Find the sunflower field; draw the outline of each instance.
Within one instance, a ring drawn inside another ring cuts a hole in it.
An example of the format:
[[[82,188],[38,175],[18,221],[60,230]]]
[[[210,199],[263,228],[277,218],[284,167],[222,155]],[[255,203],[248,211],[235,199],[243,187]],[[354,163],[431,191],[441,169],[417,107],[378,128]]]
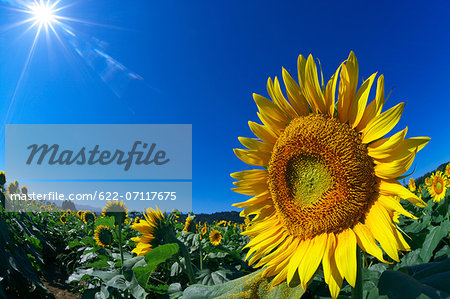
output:
[[[148,209],[144,214],[127,211],[126,206],[119,203],[105,206],[104,213],[97,215],[88,211],[64,211],[53,205],[29,202],[36,206],[37,212],[0,213],[0,259],[0,298],[27,298],[31,296],[45,297],[49,292],[47,280],[48,271],[57,271],[64,277],[67,291],[73,298],[249,298],[257,297],[268,298],[280,297],[287,298],[299,296],[326,297],[330,296],[321,268],[316,274],[305,291],[300,286],[289,286],[285,283],[275,286],[256,269],[250,266],[246,260],[249,238],[242,234],[251,222],[249,218],[240,224],[223,220],[216,223],[198,223],[192,213],[181,222],[179,213],[164,214],[158,210]],[[411,204],[405,206],[418,220],[406,218],[395,212],[392,216],[396,225],[407,237],[410,250],[401,254],[397,263],[382,263],[370,255],[363,255],[363,286],[364,298],[415,298],[422,295],[432,298],[445,298],[449,296],[448,281],[450,277],[450,231],[449,208],[450,201],[449,164],[444,172],[436,171],[430,177],[422,178],[426,183],[417,186],[412,178],[407,187],[428,204],[425,208],[418,208]],[[344,284],[339,296],[343,298],[351,298],[351,285]],[[11,192],[23,192],[14,186],[15,182],[5,190],[2,186],[2,195],[8,197]]]
[[[414,180],[408,172],[416,155],[430,141],[428,137],[406,138],[407,128],[386,137],[399,121],[405,104],[401,103],[383,112],[385,102],[384,77],[373,74],[358,87],[358,63],[352,51],[327,83],[318,72],[314,57],[298,56],[298,84],[284,68],[282,73],[286,97],[277,78],[268,80],[267,87],[270,99],[254,94],[262,124],[248,122],[256,138],[238,137],[245,149],[235,149],[235,155],[252,168],[232,173],[236,192],[252,198],[233,205],[241,209],[242,223],[234,223],[225,219],[212,223],[199,222],[193,213],[184,216],[177,211],[163,212],[157,207],[149,207],[144,211],[130,211],[123,201],[108,201],[100,214],[89,211],[64,210],[53,204],[31,200],[20,201],[12,212],[4,212],[5,202],[13,194],[27,195],[28,190],[16,181],[6,184],[6,173],[0,173],[2,210],[0,214],[0,298],[46,297],[55,291],[55,272],[59,278],[60,298],[375,298],[450,298],[450,163],[442,165],[432,173]],[[376,82],[376,97],[368,104],[370,88]]]

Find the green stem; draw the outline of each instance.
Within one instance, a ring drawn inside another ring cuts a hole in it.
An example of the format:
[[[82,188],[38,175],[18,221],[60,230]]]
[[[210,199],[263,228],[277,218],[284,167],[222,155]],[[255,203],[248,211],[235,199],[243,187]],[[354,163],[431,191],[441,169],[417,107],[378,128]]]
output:
[[[200,263],[200,270],[204,269],[203,268],[203,256],[202,251],[201,240],[200,243],[199,247]]]
[[[118,228],[119,232],[118,230],[119,247],[121,259],[121,271],[123,274],[123,270],[124,260],[123,256],[122,239],[122,223],[120,223]]]
[[[358,246],[357,249],[357,275],[356,279],[355,286],[352,290],[351,294],[352,299],[362,299],[363,297],[363,282],[362,275],[363,267],[362,254],[361,250]]]

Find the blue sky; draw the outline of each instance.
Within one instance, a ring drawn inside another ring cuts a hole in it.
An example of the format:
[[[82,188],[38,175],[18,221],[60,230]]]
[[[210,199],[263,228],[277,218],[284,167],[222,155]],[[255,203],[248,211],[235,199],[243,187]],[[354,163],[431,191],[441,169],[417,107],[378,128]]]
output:
[[[0,113],[4,123],[31,124],[193,124],[193,209],[196,213],[234,210],[232,203],[246,200],[246,196],[231,192],[232,180],[229,173],[250,168],[234,156],[232,149],[240,147],[237,136],[253,137],[247,125],[248,120],[257,121],[257,109],[251,97],[253,92],[267,96],[266,87],[267,77],[281,76],[282,65],[295,76],[297,56],[311,53],[321,61],[325,78],[329,78],[352,49],[358,58],[361,78],[366,78],[376,71],[385,75],[386,90],[394,89],[387,103],[386,109],[404,100],[407,104],[397,130],[409,127],[408,136],[431,136],[431,142],[415,157],[415,178],[450,160],[448,116],[450,109],[449,93],[450,45],[450,6],[444,1],[421,2],[377,1],[371,4],[347,1],[288,1],[284,2],[262,1],[173,1],[61,0],[59,6],[68,6],[59,14],[69,18],[80,19],[86,22],[64,21],[76,36],[71,38],[57,27],[63,46],[50,31],[48,39],[42,33],[36,42],[36,48],[21,79],[21,74],[36,33],[36,28],[27,29],[26,25],[7,29],[10,25],[26,18],[25,14],[13,10],[15,1],[0,0]],[[4,145],[0,151],[0,169],[4,168]]]

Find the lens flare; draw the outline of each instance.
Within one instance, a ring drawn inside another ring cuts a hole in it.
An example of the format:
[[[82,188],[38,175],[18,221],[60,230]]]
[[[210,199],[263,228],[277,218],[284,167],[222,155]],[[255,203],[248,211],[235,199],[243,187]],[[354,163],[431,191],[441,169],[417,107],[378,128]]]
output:
[[[49,5],[49,2],[45,3],[41,2],[37,3],[37,2],[33,3],[30,7],[30,11],[33,16],[32,19],[39,23],[41,25],[47,26],[56,21],[57,15],[56,17],[55,11],[53,7],[53,5]]]

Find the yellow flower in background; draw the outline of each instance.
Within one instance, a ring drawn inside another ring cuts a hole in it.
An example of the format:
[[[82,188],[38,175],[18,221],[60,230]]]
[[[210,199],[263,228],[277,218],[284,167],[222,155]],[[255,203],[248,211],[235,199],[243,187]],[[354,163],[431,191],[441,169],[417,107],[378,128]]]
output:
[[[187,233],[190,229],[192,222],[192,218],[188,216],[186,219],[185,225],[183,231],[184,232],[186,232]]]
[[[81,211],[77,211],[76,215],[79,219],[83,219],[82,218],[84,211],[80,210]]]
[[[94,213],[93,213],[89,211],[86,211],[82,213],[82,221],[85,223],[92,222],[90,223],[94,222],[96,218]]]
[[[97,244],[102,247],[109,247],[112,245],[113,241],[113,235],[111,229],[108,227],[103,225],[99,225],[95,230],[94,234],[94,238]]]
[[[138,217],[136,217],[134,221],[135,225],[136,224],[140,222],[140,218]]]
[[[227,223],[225,220],[221,220],[218,224],[217,222],[217,226],[224,225],[228,224]]]
[[[205,235],[207,232],[207,224],[205,223],[203,227],[201,229],[201,234]]]
[[[232,224],[232,222],[230,221],[228,221],[227,226],[231,226]]]
[[[64,214],[60,216],[60,222],[64,224],[68,223],[67,222],[67,219],[66,214]]]
[[[244,217],[254,215],[251,224],[243,234],[250,237],[248,257],[251,265],[264,268],[264,276],[274,276],[272,283],[276,285],[286,280],[289,284],[297,273],[305,290],[321,262],[325,279],[333,298],[337,298],[344,278],[350,285],[355,286],[357,268],[356,261],[357,245],[363,250],[385,262],[381,248],[395,261],[399,261],[398,250],[411,250],[389,215],[393,211],[415,219],[393,196],[398,196],[422,207],[426,204],[396,180],[409,169],[417,152],[429,142],[428,136],[405,139],[407,128],[389,137],[385,137],[399,121],[404,107],[401,103],[382,113],[385,100],[384,78],[381,74],[377,80],[375,99],[367,105],[370,90],[376,78],[376,73],[372,75],[358,88],[358,62],[352,51],[347,60],[342,63],[328,82],[319,83],[316,63],[311,55],[306,59],[300,55],[298,61],[299,86],[287,71],[283,68],[283,79],[287,93],[287,98],[283,95],[280,82],[269,78],[267,88],[272,101],[254,93],[254,98],[259,110],[258,115],[263,124],[249,122],[250,129],[259,139],[238,137],[246,149],[235,149],[235,154],[245,163],[263,168],[232,173],[232,177],[237,179],[235,191],[253,197],[245,202],[233,205],[244,209],[240,215]]]
[[[410,178],[409,180],[409,184],[408,186],[411,192],[412,190],[412,192],[416,191],[416,186],[415,182],[413,178]]]
[[[144,219],[141,219],[139,222],[132,225],[129,227],[135,230],[142,234],[140,237],[131,238],[132,241],[137,242],[136,248],[131,251],[135,253],[139,256],[143,256],[153,248],[159,245],[159,241],[157,237],[158,232],[161,228],[161,224],[164,217],[163,213],[156,206],[156,210],[149,208],[143,213]]]
[[[209,236],[209,237],[211,244],[215,246],[219,245],[221,243],[222,237],[221,233],[217,230],[212,230]]]
[[[115,225],[118,225],[124,223],[126,218],[128,217],[128,210],[125,204],[121,201],[113,200],[114,201],[109,201],[102,210],[102,216],[104,217],[108,217],[113,216],[115,220]]]
[[[425,182],[426,186],[431,186],[431,179],[432,178],[428,177],[426,179],[425,177]]]
[[[441,171],[438,171],[430,177],[430,185],[428,188],[429,194],[430,192],[431,197],[434,202],[440,202],[445,196],[447,185],[446,180]]]
[[[444,173],[449,179],[450,177],[450,164],[449,162],[446,166]]]

